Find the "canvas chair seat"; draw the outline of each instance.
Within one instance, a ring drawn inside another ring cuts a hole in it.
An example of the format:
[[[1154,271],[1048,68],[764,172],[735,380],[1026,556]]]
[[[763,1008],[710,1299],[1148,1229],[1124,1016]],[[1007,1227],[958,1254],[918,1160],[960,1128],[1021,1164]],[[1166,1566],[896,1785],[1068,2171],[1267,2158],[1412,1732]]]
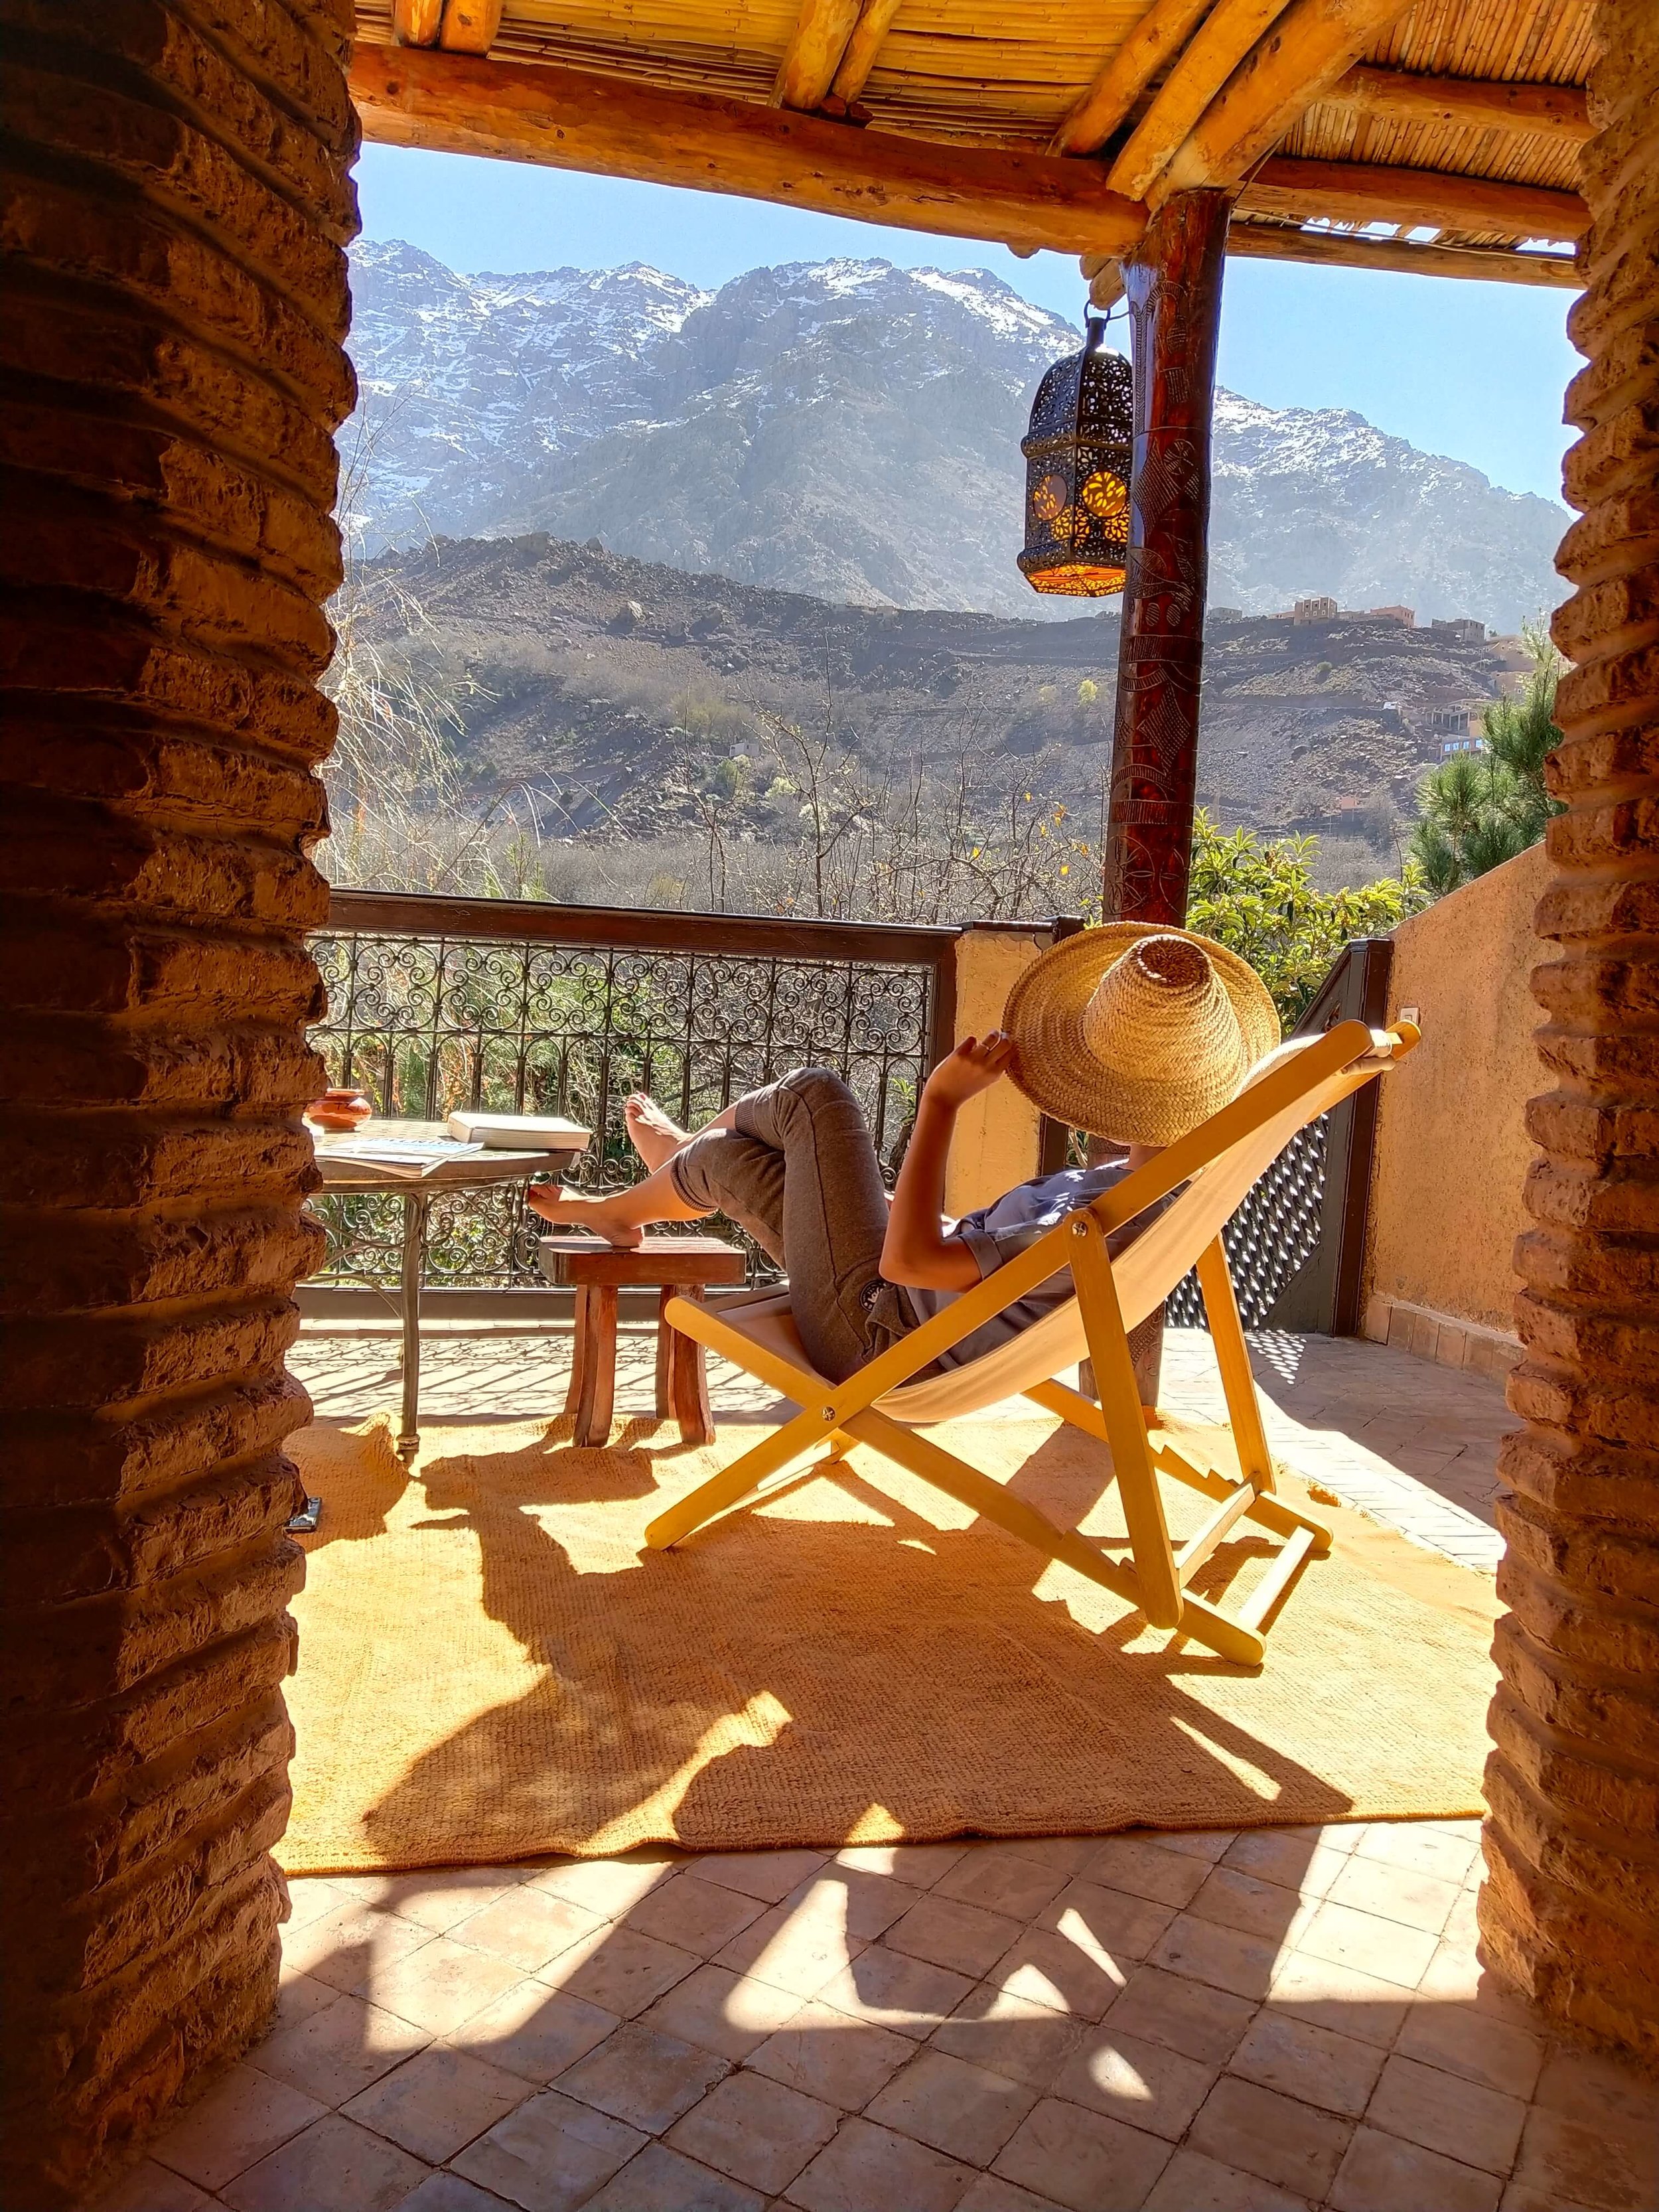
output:
[[[991,1519],[1139,1604],[1152,1623],[1197,1637],[1229,1657],[1259,1664],[1268,1624],[1306,1560],[1329,1550],[1328,1530],[1273,1496],[1275,1480],[1220,1234],[1250,1188],[1297,1133],[1399,1060],[1418,1040],[1411,1024],[1385,1033],[1348,1021],[1318,1036],[1292,1038],[1261,1065],[1240,1097],[839,1384],[818,1374],[806,1358],[783,1289],[763,1291],[713,1310],[676,1298],[665,1320],[775,1387],[803,1409],[799,1416],[650,1524],[647,1544],[661,1549],[799,1475],[790,1471],[805,1450],[828,1441],[832,1460],[866,1441]],[[1133,1565],[1111,1559],[1083,1536],[1059,1529],[1001,1486],[915,1432],[1023,1395],[1108,1445],[1128,1526]],[[1226,1395],[1237,1466],[1199,1465],[1139,1406],[1127,1338],[1196,1266]],[[1274,1565],[1238,1613],[1230,1615],[1192,1595],[1186,1583],[1241,1519],[1250,1519],[1286,1538]],[[972,1362],[921,1375],[942,1352],[1068,1265],[1076,1293],[1045,1318]],[[1158,1483],[1163,1474],[1218,1498],[1217,1512],[1177,1548],[1171,1541]],[[1101,1395],[1098,1406],[1056,1379],[1087,1358]],[[1107,1235],[1168,1200],[1115,1259],[1106,1251]]]

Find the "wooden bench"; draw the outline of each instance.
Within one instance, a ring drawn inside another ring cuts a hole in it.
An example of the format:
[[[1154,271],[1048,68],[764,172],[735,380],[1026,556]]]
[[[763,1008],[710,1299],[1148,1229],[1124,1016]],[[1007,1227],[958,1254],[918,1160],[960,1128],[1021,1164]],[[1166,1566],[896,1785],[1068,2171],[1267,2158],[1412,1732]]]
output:
[[[714,1440],[702,1345],[672,1328],[663,1316],[670,1298],[678,1295],[700,1304],[708,1286],[741,1285],[746,1273],[744,1252],[731,1244],[707,1237],[648,1237],[638,1249],[620,1249],[592,1236],[565,1233],[539,1239],[540,1264],[550,1282],[577,1291],[572,1376],[565,1410],[575,1419],[572,1441],[578,1446],[604,1446],[608,1440],[613,1412],[619,1289],[651,1286],[659,1290],[655,1406],[658,1420],[676,1418],[684,1443],[702,1445]]]

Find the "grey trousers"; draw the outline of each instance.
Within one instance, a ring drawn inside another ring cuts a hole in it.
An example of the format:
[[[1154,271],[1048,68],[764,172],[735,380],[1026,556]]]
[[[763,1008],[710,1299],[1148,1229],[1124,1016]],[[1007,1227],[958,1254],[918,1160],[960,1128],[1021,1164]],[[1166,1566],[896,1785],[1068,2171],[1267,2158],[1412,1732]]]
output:
[[[886,1194],[871,1138],[856,1100],[844,1081],[832,1071],[807,1067],[737,1101],[734,1131],[708,1131],[695,1137],[671,1161],[671,1178],[689,1204],[728,1214],[787,1272],[793,1315],[809,1359],[829,1379],[841,1382],[913,1324],[899,1291],[881,1279],[879,1262],[888,1217]]]

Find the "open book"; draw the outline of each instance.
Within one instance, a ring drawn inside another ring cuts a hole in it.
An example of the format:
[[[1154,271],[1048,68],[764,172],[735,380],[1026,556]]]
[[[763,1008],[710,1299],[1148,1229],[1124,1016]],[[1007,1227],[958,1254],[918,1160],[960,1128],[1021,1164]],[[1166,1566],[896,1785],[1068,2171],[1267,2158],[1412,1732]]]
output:
[[[319,1142],[318,1148],[330,1158],[356,1161],[410,1180],[419,1180],[452,1162],[477,1156],[485,1149],[483,1144],[446,1139],[422,1139],[380,1137],[367,1133],[338,1135]]]

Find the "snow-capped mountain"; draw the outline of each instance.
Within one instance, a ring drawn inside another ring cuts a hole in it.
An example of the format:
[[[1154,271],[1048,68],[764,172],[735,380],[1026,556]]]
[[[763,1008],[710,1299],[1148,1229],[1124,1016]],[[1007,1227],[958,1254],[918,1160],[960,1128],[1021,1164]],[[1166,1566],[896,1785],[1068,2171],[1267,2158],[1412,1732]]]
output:
[[[711,294],[644,265],[511,276],[458,274],[406,243],[364,244],[355,250],[353,348],[364,398],[344,441],[351,529],[365,550],[444,535],[498,536],[541,529],[662,563],[843,602],[1076,616],[1076,608],[1038,599],[1016,573],[1023,469],[1018,450],[1036,381],[1079,332],[984,270],[900,270],[877,259],[757,268]],[[1273,410],[1228,392],[1218,402],[1210,600],[1267,613],[1304,593],[1329,592],[1345,605],[1413,605],[1421,619],[1468,613],[1505,630],[1560,597],[1552,561],[1566,516],[1553,501],[1500,490],[1466,465],[1425,454],[1344,410]]]

